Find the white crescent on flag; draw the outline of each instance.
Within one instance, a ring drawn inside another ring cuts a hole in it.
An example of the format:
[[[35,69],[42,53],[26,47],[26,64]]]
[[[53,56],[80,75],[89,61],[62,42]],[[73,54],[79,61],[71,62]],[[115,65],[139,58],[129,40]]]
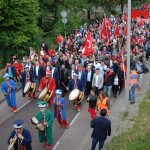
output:
[[[91,48],[91,41],[89,40],[86,41],[90,44],[89,45],[87,48]]]

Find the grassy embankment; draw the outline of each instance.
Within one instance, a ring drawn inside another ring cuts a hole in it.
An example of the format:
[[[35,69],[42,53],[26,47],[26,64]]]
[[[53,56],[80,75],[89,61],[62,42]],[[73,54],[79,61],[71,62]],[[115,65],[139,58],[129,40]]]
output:
[[[135,123],[132,128],[131,128],[127,131],[120,134],[119,135],[119,136],[112,138],[112,139],[107,145],[107,150],[150,150],[150,89],[144,94],[146,95],[140,103],[139,106],[139,112],[138,116],[134,118]]]

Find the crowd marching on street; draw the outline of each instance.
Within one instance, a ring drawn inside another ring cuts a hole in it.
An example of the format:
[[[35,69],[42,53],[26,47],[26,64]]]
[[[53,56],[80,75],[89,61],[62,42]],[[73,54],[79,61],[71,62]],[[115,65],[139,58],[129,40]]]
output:
[[[82,110],[82,100],[86,100],[89,104],[88,111],[91,118],[91,128],[93,128],[91,150],[95,150],[96,143],[99,141],[99,149],[103,148],[104,143],[108,135],[111,136],[111,122],[104,116],[108,116],[111,112],[110,107],[111,96],[115,98],[122,92],[125,87],[126,73],[127,51],[130,51],[131,62],[130,63],[130,79],[129,102],[132,106],[136,101],[135,89],[141,91],[143,75],[149,72],[148,68],[146,66],[149,60],[150,54],[150,21],[139,22],[136,18],[131,21],[131,50],[127,49],[127,17],[125,13],[118,17],[110,16],[109,18],[105,17],[100,21],[96,19],[93,24],[85,24],[77,29],[73,29],[66,38],[62,37],[60,33],[55,40],[58,44],[57,48],[54,50],[49,49],[47,44],[44,42],[41,43],[39,52],[35,51],[33,47],[29,47],[25,56],[20,60],[16,54],[12,55],[12,60],[8,62],[5,68],[6,72],[4,75],[5,80],[1,86],[2,93],[5,95],[9,109],[15,113],[17,112],[16,95],[16,82],[21,82],[22,86],[22,96],[32,100],[39,98],[38,106],[39,110],[32,119],[30,122],[38,127],[39,142],[44,144],[45,148],[51,150],[53,142],[52,131],[52,125],[55,117],[56,118],[60,129],[64,126],[65,128],[69,130],[69,126],[67,120],[66,107],[66,102],[65,97],[72,101],[75,108],[78,112]],[[16,118],[13,124],[15,130],[11,134],[8,140],[8,144],[11,149],[14,145],[14,150],[31,150],[32,137],[29,131],[23,128],[24,121]],[[53,106],[53,113],[49,110],[48,106]],[[97,116],[96,111],[100,113],[101,117]],[[102,123],[101,127],[97,126]]]

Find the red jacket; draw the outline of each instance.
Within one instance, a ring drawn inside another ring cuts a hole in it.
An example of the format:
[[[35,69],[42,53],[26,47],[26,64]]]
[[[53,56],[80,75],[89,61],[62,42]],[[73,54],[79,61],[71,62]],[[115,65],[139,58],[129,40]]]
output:
[[[55,91],[56,87],[55,81],[54,78],[50,77],[52,78],[49,79],[48,88],[50,91]],[[41,80],[39,87],[39,91],[42,91],[46,86],[46,79],[47,81],[46,77],[43,77]]]

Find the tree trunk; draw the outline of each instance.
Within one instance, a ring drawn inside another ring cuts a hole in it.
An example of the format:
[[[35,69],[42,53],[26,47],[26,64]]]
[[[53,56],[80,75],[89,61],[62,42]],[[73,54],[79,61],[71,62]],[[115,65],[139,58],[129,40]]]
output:
[[[87,18],[89,21],[90,17],[90,14],[91,10],[90,8],[87,12]]]
[[[123,8],[124,10],[123,5],[123,0],[120,0],[121,7],[121,11],[123,15]]]

